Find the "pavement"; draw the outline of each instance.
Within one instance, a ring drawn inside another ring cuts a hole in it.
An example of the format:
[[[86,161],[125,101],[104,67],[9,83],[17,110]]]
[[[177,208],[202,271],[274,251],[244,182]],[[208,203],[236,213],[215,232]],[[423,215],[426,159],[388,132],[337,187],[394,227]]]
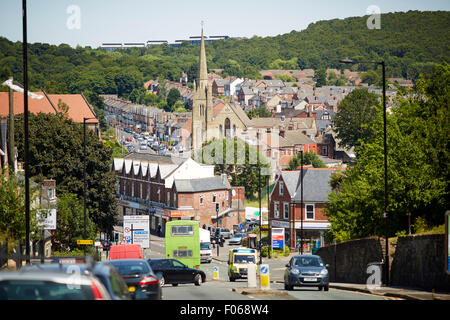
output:
[[[365,284],[348,283],[330,282],[329,287],[334,289],[351,291],[407,300],[450,300],[450,292],[436,292],[433,290],[427,290],[415,288],[391,286],[370,287]],[[293,256],[299,253],[293,252],[288,256],[269,259],[262,257],[262,264],[268,264],[270,269],[270,283],[284,283],[283,277],[285,266]],[[236,288],[235,291],[244,294],[272,294],[277,293],[287,297],[289,295],[283,295],[283,291],[267,290],[261,290],[258,288]],[[225,243],[224,247],[219,247],[219,256],[217,256],[217,248],[213,249],[213,260],[223,263],[227,263],[229,246]],[[151,235],[152,241],[163,241],[163,239],[153,235]]]

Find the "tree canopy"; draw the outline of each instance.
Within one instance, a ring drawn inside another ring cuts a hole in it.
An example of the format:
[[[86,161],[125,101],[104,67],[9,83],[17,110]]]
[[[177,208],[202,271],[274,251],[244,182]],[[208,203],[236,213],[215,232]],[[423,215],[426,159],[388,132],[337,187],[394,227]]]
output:
[[[48,178],[56,180],[58,194],[70,193],[76,195],[79,199],[83,199],[83,126],[73,122],[60,114],[56,115],[39,113],[29,115],[29,158],[30,176],[36,177],[37,181],[44,178]],[[87,183],[86,200],[87,207],[92,219],[100,230],[106,232],[111,231],[115,222],[117,201],[115,197],[115,186],[116,180],[115,175],[110,169],[110,162],[112,150],[104,146],[92,130],[86,129],[86,179]],[[16,116],[15,127],[15,139],[18,149],[19,161],[23,161],[24,145],[23,116]]]
[[[449,182],[450,144],[448,137],[450,136],[450,115],[449,111],[450,101],[450,67],[446,62],[435,67],[432,73],[419,78],[416,91],[406,98],[401,97],[387,118],[388,184],[388,195],[387,220],[383,218],[384,204],[384,168],[382,122],[381,117],[376,118],[372,125],[377,134],[364,141],[358,149],[358,158],[355,165],[331,180],[334,192],[329,195],[330,201],[327,205],[327,214],[331,223],[331,232],[339,241],[374,235],[384,236],[386,229],[390,236],[408,230],[415,221],[423,221],[431,227],[444,224],[444,212],[448,209],[450,196]]]

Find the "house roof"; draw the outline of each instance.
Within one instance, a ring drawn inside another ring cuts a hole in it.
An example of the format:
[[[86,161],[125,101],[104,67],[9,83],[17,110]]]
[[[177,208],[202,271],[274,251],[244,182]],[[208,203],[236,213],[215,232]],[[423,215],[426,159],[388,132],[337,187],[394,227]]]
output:
[[[99,123],[93,111],[84,97],[80,94],[48,94],[47,96],[56,108],[58,108],[58,104],[60,100],[64,103],[69,107],[68,111],[68,115],[70,119],[77,123],[83,123],[83,118],[95,118],[93,119],[86,120],[86,123]]]
[[[215,177],[196,179],[175,179],[174,181],[176,189],[178,193],[182,192],[189,193],[206,191],[223,190],[227,189],[227,186],[223,184],[220,176],[215,176]]]
[[[50,102],[45,96],[43,92],[33,92],[33,94],[38,95],[44,97],[41,99],[28,99],[28,109],[30,113],[37,114],[41,112],[48,114],[57,114],[57,112]],[[16,115],[24,113],[24,97],[23,93],[17,92],[13,92],[13,98],[14,114]],[[0,92],[0,116],[9,116],[9,92]]]
[[[335,170],[330,168],[304,168],[303,173],[303,185],[304,189],[303,194],[303,202],[321,203],[328,202],[328,195],[332,190],[329,183],[331,175]],[[281,175],[291,197],[294,196],[293,202],[297,203],[301,201],[301,192],[302,182],[300,179],[301,170],[295,171],[282,171]]]

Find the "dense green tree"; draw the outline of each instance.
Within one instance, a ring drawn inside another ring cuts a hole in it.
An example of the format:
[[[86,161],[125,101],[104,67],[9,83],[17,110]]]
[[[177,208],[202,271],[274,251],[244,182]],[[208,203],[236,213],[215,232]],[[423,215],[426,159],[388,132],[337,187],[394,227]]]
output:
[[[362,141],[366,141],[374,137],[376,132],[372,124],[380,114],[379,101],[379,96],[373,93],[369,93],[367,89],[356,89],[346,96],[338,106],[338,110],[333,120],[337,136],[341,140],[340,145],[343,147],[356,147],[360,145]]]
[[[269,161],[254,147],[239,139],[213,139],[200,150],[193,154],[193,158],[197,161],[207,164],[215,164],[215,174],[225,173],[232,178],[230,182],[232,186],[244,186],[246,198],[253,199],[257,196],[260,186],[263,190],[267,185],[269,176],[271,171]],[[259,184],[259,173],[257,168],[261,168],[261,184]]]
[[[178,100],[180,99],[180,94],[179,90],[175,88],[171,88],[167,96],[167,103],[169,107],[169,108],[173,109],[172,108],[177,101]]]
[[[29,120],[29,153],[30,175],[34,176],[51,178],[56,180],[58,194],[71,193],[83,198],[83,126],[73,122],[60,114],[54,115],[41,113],[36,115],[30,113]],[[111,149],[105,147],[92,130],[88,129],[86,136],[86,179],[87,183],[86,202],[92,219],[101,231],[110,232],[115,223],[117,202],[115,195],[115,186],[116,180],[115,175],[110,169]],[[24,140],[23,127],[23,116],[16,116],[15,133],[15,139],[18,149],[19,161],[23,161]]]
[[[322,68],[320,69],[318,69],[315,74],[316,82],[316,87],[321,87],[326,85],[327,83],[327,81],[326,70]]]
[[[371,139],[363,142],[359,148],[357,163],[338,177],[332,179],[335,192],[329,195],[330,201],[327,205],[327,214],[332,225],[331,230],[336,239],[344,240],[375,235],[384,235],[386,231],[392,236],[399,232],[409,231],[414,223],[420,220],[431,226],[443,225],[443,212],[448,209],[450,196],[449,177],[450,147],[449,143],[450,129],[449,123],[450,117],[449,109],[450,101],[450,68],[447,62],[435,67],[431,74],[419,79],[417,90],[412,98],[398,100],[397,105],[387,117],[388,175],[388,220],[383,218],[384,204],[384,175],[383,120],[378,116],[372,124],[377,134]]]
[[[303,165],[313,165],[314,168],[326,168],[326,166],[324,162],[319,158],[317,154],[312,151],[308,151],[310,152],[305,152],[303,156]],[[290,160],[289,165],[289,170],[295,170],[299,167],[301,166],[301,153],[299,152]]]
[[[84,239],[84,209],[82,200],[73,194],[64,193],[58,195],[57,206],[58,209],[57,214],[57,228],[52,239],[52,250],[61,252],[70,251],[77,248],[81,249],[81,246],[77,245],[77,240]],[[95,240],[97,236],[97,228],[90,217],[90,213],[86,212],[86,239],[90,239]]]
[[[259,106],[247,112],[246,111],[247,116],[251,119],[255,117],[271,117],[272,115],[270,111],[265,107],[263,106]]]

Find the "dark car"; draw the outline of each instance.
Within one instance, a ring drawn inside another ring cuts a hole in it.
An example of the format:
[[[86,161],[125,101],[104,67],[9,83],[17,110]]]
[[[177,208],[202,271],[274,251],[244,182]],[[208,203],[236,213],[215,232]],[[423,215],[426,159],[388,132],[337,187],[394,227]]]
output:
[[[162,297],[161,288],[159,280],[147,261],[142,259],[120,259],[116,260],[111,260],[104,263],[109,263],[116,267],[122,277],[125,281],[131,294],[133,299],[141,299],[160,300]]]
[[[289,264],[286,264],[286,270],[284,276],[284,284],[285,290],[292,290],[294,286],[302,286],[309,287],[313,286],[318,287],[319,290],[325,289],[325,291],[329,291],[329,284],[328,265],[325,266],[320,256],[312,255],[296,255],[291,258]]]
[[[110,264],[102,263],[97,263],[91,268],[86,264],[65,264],[53,263],[51,264],[41,264],[29,266],[23,266],[20,270],[23,272],[54,272],[69,273],[80,272],[81,274],[90,275],[97,277],[107,290],[113,300],[128,300],[132,298],[128,291],[128,287],[116,268]]]
[[[165,259],[152,259],[148,260],[153,270],[160,280],[161,287],[165,284],[171,284],[175,286],[179,284],[189,283],[193,283],[198,286],[200,286],[202,282],[206,282],[206,275],[203,271],[198,269],[190,268],[179,261],[175,259]]]

